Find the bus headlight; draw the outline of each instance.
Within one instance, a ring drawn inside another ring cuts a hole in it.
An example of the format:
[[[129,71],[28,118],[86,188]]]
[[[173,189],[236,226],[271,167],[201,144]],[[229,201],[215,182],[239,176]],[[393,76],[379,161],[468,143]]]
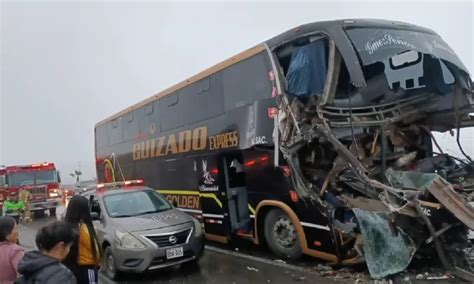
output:
[[[196,237],[200,237],[202,234],[202,228],[201,224],[197,219],[193,218],[194,224],[194,236]]]
[[[136,249],[145,248],[145,245],[139,240],[135,237],[133,236],[129,233],[123,232],[116,230],[115,234],[117,238],[121,247],[125,248]]]

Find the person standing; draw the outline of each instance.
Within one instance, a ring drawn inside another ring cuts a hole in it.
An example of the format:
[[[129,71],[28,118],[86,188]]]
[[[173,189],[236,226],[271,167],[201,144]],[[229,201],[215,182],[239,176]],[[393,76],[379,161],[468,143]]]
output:
[[[101,261],[101,252],[99,243],[96,232],[93,226],[90,214],[89,202],[87,198],[77,195],[78,196],[73,196],[69,202],[64,220],[75,226],[79,229],[79,235],[78,242],[72,246],[70,254],[67,257],[64,262],[71,270],[74,274],[79,284],[93,284],[98,283],[98,271]]]
[[[43,227],[39,230],[36,236],[36,244],[39,250],[27,252],[18,264],[18,271],[21,275],[16,283],[21,284],[33,284],[37,283],[52,284],[77,284],[76,280],[72,272],[65,266],[61,262],[69,253],[71,245],[77,240],[78,234],[77,229],[68,223],[61,221],[54,221]]]
[[[20,216],[24,210],[25,206],[23,202],[19,200],[18,193],[17,191],[12,191],[8,196],[7,200],[4,202],[3,206],[5,215],[7,215],[13,217],[17,223],[20,221]]]
[[[8,216],[0,217],[0,283],[7,284],[14,283],[18,276],[17,267],[18,263],[25,253],[25,249],[18,245],[17,244],[19,236],[19,229],[17,224],[14,219]]]
[[[24,205],[23,220],[23,221],[28,222],[32,221],[31,216],[30,205],[32,198],[32,196],[29,190],[25,189],[24,189],[20,191],[20,201],[22,201]]]

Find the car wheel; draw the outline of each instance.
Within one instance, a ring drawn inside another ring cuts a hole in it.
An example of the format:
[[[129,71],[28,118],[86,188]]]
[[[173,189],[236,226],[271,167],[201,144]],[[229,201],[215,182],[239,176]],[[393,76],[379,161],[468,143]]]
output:
[[[56,208],[50,208],[49,211],[50,216],[56,216]]]
[[[114,256],[110,247],[106,247],[104,252],[102,269],[106,276],[112,280],[116,280],[118,277],[120,273],[117,269]]]
[[[288,215],[280,209],[271,209],[265,217],[264,230],[265,238],[268,246],[278,256],[291,259],[296,259],[302,256],[302,252],[298,235],[295,227]]]

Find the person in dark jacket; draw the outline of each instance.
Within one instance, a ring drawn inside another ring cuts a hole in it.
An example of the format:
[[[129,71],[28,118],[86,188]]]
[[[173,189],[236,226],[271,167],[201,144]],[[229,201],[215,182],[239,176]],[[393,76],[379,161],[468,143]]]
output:
[[[78,235],[77,229],[65,222],[59,221],[55,221],[40,229],[36,237],[36,245],[40,251],[35,251],[27,252],[18,265],[18,272],[22,275],[16,283],[45,283],[77,284],[76,279],[71,271],[61,263],[69,253],[72,243],[77,241]]]

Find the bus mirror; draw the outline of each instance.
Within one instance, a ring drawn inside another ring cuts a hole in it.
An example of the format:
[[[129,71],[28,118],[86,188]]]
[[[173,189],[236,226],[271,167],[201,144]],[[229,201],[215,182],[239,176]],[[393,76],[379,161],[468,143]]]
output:
[[[59,170],[57,173],[58,177],[58,183],[61,183],[61,178]]]
[[[174,207],[178,207],[178,204],[176,200],[174,200],[173,202],[172,200],[172,204]]]

